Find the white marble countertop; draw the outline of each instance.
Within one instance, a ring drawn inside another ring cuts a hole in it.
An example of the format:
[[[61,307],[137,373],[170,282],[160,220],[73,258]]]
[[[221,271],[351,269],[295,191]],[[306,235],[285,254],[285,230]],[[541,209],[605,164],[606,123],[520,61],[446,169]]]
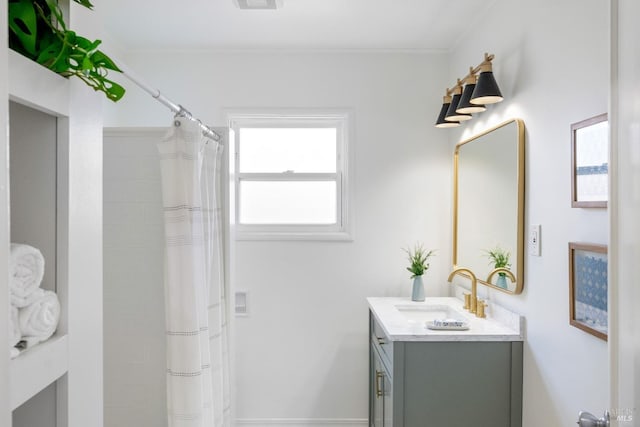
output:
[[[423,302],[412,302],[410,298],[390,297],[371,297],[367,299],[371,311],[382,327],[390,340],[395,341],[524,341],[524,322],[522,317],[496,305],[492,304],[491,317],[481,319],[463,309],[462,301],[453,297],[429,297]],[[426,327],[426,322],[408,319],[396,306],[400,306],[406,309],[414,309],[419,310],[428,306],[445,306],[452,309],[469,324],[469,330],[431,330]]]

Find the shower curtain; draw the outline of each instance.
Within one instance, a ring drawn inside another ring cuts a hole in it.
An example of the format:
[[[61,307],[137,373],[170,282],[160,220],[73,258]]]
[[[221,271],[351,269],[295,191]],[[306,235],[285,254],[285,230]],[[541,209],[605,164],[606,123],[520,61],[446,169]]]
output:
[[[165,284],[167,383],[168,427],[230,427],[230,410],[227,302],[224,275],[221,217],[220,166],[223,148],[221,144],[205,137],[196,122],[183,118],[176,118],[173,126],[163,141],[158,144],[160,155],[165,232]]]

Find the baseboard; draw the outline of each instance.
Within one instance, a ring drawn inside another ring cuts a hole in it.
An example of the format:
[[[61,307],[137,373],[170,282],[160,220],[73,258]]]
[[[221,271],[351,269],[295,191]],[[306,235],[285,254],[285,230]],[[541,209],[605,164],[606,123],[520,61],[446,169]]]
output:
[[[320,427],[351,427],[358,426],[360,427],[368,425],[368,419],[353,418],[343,419],[310,419],[288,418],[250,419],[244,418],[246,419],[236,419],[235,425],[240,426],[265,427],[305,427],[309,426]]]

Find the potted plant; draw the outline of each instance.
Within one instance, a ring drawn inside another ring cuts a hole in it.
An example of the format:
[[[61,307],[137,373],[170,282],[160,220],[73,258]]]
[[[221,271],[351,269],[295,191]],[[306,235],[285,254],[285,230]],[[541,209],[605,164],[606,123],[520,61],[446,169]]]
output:
[[[495,248],[485,251],[486,255],[489,259],[489,265],[493,265],[493,268],[503,268],[510,269],[511,265],[510,260],[510,252],[509,252],[497,246]],[[505,289],[507,288],[506,274],[502,272],[499,272],[497,281],[496,285]]]
[[[416,244],[413,249],[402,249],[407,253],[410,264],[407,270],[412,273],[410,277],[414,279],[412,293],[412,301],[424,301],[425,297],[424,292],[424,287],[422,279],[422,275],[428,270],[430,265],[428,262],[429,258],[435,255],[435,251],[431,250],[427,251],[422,244]]]
[[[9,47],[28,58],[65,77],[73,76],[80,79],[95,90],[103,92],[111,101],[118,101],[125,94],[125,88],[107,77],[109,71],[121,71],[114,62],[98,48],[100,40],[93,41],[81,36],[66,26],[62,11],[56,0],[8,0]],[[94,8],[89,0],[72,0],[89,9]]]

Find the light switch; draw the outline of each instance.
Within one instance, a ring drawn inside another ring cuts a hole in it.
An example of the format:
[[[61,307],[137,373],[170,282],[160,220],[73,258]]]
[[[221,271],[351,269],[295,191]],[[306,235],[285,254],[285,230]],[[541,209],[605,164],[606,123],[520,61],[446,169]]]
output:
[[[529,231],[528,244],[529,250],[529,254],[533,256],[541,256],[541,225],[537,224],[535,225],[531,225]]]

